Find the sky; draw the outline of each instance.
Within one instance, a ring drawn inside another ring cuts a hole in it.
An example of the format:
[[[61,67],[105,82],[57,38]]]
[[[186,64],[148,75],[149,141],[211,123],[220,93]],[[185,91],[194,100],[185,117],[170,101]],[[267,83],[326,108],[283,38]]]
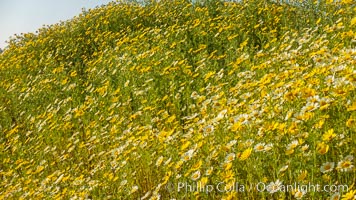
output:
[[[67,20],[72,18],[75,16],[80,14],[83,8],[89,9],[98,6],[108,3],[113,0],[0,0],[0,48],[4,48],[7,44],[5,42],[11,36],[17,33],[17,34],[30,32],[34,32],[40,28],[44,25],[54,24],[58,22]]]

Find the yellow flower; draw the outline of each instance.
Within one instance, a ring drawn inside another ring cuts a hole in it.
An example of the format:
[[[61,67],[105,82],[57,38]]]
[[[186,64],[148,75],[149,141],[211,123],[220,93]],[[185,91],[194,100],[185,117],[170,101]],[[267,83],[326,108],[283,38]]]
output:
[[[234,175],[233,171],[231,170],[227,170],[222,172],[222,177],[224,178],[224,182],[228,182],[229,180],[233,179]]]
[[[202,160],[199,160],[198,162],[193,165],[191,170],[197,170],[201,167],[202,163]]]
[[[290,155],[294,153],[294,149],[287,149],[285,153],[285,155]]]
[[[227,196],[222,198],[222,200],[232,200],[237,198],[237,194],[236,191],[231,191],[233,192],[229,192]]]
[[[305,170],[306,171],[302,171],[300,175],[298,177],[298,181],[300,181],[304,180],[307,176],[308,172]]]
[[[177,168],[177,170],[181,168],[183,164],[183,160],[180,160],[176,163],[175,168],[176,170]]]
[[[228,170],[232,168],[232,163],[230,162],[225,162],[223,165],[224,170]]]
[[[231,131],[234,132],[235,132],[242,129],[242,124],[239,122],[237,122],[233,124],[231,128]]]
[[[268,179],[267,177],[263,177],[261,181],[264,183],[267,183]]]
[[[333,0],[326,0],[327,5],[328,4],[331,4],[335,1]]]
[[[333,129],[331,129],[329,130],[323,134],[322,139],[324,141],[329,141],[336,137],[336,134],[335,134]]]
[[[73,77],[77,76],[77,72],[76,71],[72,71],[70,74],[71,77]]]
[[[349,192],[342,196],[342,200],[351,200],[355,199],[356,191],[356,190],[350,190]]]
[[[351,22],[351,26],[354,26],[356,23],[356,17],[355,17],[353,18],[352,18]]]
[[[212,76],[216,73],[213,71],[211,71],[207,73],[204,78],[205,82]]]
[[[181,150],[183,150],[187,148],[191,143],[190,141],[186,141],[181,147]]]
[[[352,128],[350,127],[355,127],[356,125],[356,119],[351,118],[347,120],[346,125],[347,127]]]
[[[327,153],[329,149],[329,145],[328,145],[324,143],[320,143],[316,146],[318,147],[316,148],[319,154],[323,155]]]
[[[243,161],[244,160],[248,159],[250,157],[252,150],[251,146],[250,148],[249,148],[242,152],[242,153],[239,158],[239,160]]]
[[[207,185],[208,179],[207,177],[203,177],[198,183],[197,186],[198,184],[201,188],[205,187],[206,183]]]
[[[323,126],[325,122],[325,119],[321,119],[321,120],[313,126],[316,128],[321,129]]]
[[[172,174],[172,173],[170,170],[169,173],[168,171],[163,179],[163,183],[161,184],[166,184],[170,178]]]
[[[341,4],[349,4],[353,3],[353,0],[341,0]]]
[[[356,101],[354,101],[351,106],[347,108],[347,111],[355,111],[356,109]]]
[[[326,174],[324,174],[323,176],[322,174],[322,178],[325,182],[329,182],[331,178],[330,175]]]
[[[212,174],[213,170],[213,167],[209,167],[211,168],[207,169],[205,174],[208,176]]]

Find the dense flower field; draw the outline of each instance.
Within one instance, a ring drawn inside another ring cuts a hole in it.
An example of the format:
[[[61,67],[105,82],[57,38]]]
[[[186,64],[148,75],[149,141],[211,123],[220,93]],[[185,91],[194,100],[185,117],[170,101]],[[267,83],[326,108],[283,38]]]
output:
[[[280,1],[252,0],[237,2],[165,0],[145,4],[117,2],[85,11],[71,20],[44,27],[34,33],[26,33],[13,36],[0,58],[0,199],[356,199],[356,171],[354,166],[356,149],[356,7],[353,1],[291,1],[284,3]]]

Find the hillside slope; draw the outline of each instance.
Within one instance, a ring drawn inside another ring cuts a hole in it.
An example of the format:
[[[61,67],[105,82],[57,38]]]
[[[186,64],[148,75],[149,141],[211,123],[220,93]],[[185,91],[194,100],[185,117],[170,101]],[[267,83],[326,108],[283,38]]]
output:
[[[355,91],[356,81],[356,8],[352,1],[289,4],[270,1],[247,1],[243,4],[217,1],[201,1],[194,3],[173,0],[147,3],[145,6],[133,3],[113,3],[87,11],[68,21],[44,27],[37,32],[15,36],[0,57],[0,189],[0,199],[50,199],[54,198],[75,199],[91,198],[96,199],[166,199],[170,198],[183,199],[236,199],[289,199],[303,197],[309,199],[323,199],[340,196],[350,199],[354,198],[355,190],[356,109]],[[288,184],[334,186],[338,190],[328,191],[274,190],[273,185],[282,187]],[[343,191],[339,185],[348,186]]]

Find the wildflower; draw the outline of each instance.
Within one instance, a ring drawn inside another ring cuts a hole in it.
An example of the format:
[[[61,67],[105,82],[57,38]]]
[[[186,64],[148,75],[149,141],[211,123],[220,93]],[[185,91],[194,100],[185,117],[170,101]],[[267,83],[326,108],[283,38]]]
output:
[[[127,180],[126,179],[122,181],[121,180],[120,186],[123,186],[127,184]]]
[[[207,177],[203,177],[203,178],[200,179],[202,180],[198,180],[200,181],[196,184],[198,185],[202,188],[205,187],[206,183],[207,185],[208,179]]]
[[[251,139],[247,139],[249,140],[246,140],[245,145],[246,147],[250,147],[254,142],[255,141]]]
[[[232,200],[237,198],[237,192],[235,191],[231,191],[231,192],[228,190],[231,190],[231,188],[227,188],[225,186],[225,191],[227,189],[227,191],[229,191],[227,194],[227,196],[224,196],[220,199],[223,200]],[[235,186],[230,186],[233,187]]]
[[[314,95],[316,96],[309,97],[307,98],[307,102],[316,103],[316,102],[320,102],[320,98],[319,95]]]
[[[149,199],[152,200],[160,200],[161,195],[159,194],[153,194],[151,198]]]
[[[77,72],[76,71],[72,71],[70,74],[71,77],[73,77],[77,76]]]
[[[194,181],[198,180],[201,176],[201,172],[199,170],[195,172],[194,172],[191,177],[192,180]]]
[[[330,200],[339,200],[341,196],[340,197],[340,193],[337,192],[333,194],[330,198]]]
[[[301,147],[302,151],[307,151],[305,150],[309,149],[309,146],[310,145],[306,144]]]
[[[244,151],[242,153],[239,158],[239,160],[243,161],[244,160],[248,159],[250,157],[252,150],[252,148],[249,148]]]
[[[330,104],[333,100],[329,98],[323,97],[325,98],[320,99],[319,103],[320,105],[320,110],[324,110],[328,108],[330,105]]]
[[[164,165],[168,165],[171,161],[172,158],[171,157],[165,161]]]
[[[63,178],[64,174],[61,174],[54,183],[55,185],[59,183],[60,183],[60,182]]]
[[[278,180],[274,182],[270,182],[269,186],[268,184],[267,187],[268,188],[266,188],[268,192],[272,194],[279,191],[282,185],[282,182]]]
[[[314,126],[314,128],[321,129],[323,126],[325,122],[325,119],[321,119],[320,121],[319,119],[319,123],[318,121]]]
[[[298,181],[302,181],[307,177],[308,173],[306,170],[304,171],[300,172],[302,173],[298,176]]]
[[[176,179],[178,179],[182,177],[182,175],[181,174],[177,174],[175,178]]]
[[[350,190],[349,192],[342,196],[342,200],[354,200],[355,199],[356,191],[356,190]]]
[[[352,127],[356,127],[356,119],[351,118],[347,120],[346,125],[347,127],[351,128]]]
[[[318,108],[319,108],[320,104],[319,106],[319,103],[308,102],[301,110],[302,113],[307,112],[311,112]]]
[[[227,145],[228,148],[230,148],[237,143],[237,140],[231,140]]]
[[[208,135],[214,131],[214,126],[213,125],[209,125],[205,127],[204,127],[203,131],[204,130],[205,135]]]
[[[229,180],[233,179],[234,175],[233,171],[231,170],[226,170],[222,172],[222,177],[224,178],[224,182],[228,182]]]
[[[298,188],[296,192],[295,190],[294,197],[297,199],[301,199],[306,193],[306,191],[304,190],[299,190]]]
[[[199,94],[195,91],[193,92],[192,93],[190,96],[192,99],[198,99],[199,98]]]
[[[181,159],[184,161],[187,161],[191,159],[192,158],[194,154],[194,150],[192,149],[191,149],[185,153],[182,157]]]
[[[222,166],[225,170],[230,170],[232,167],[232,163],[230,162],[224,162]]]
[[[207,169],[205,173],[205,175],[209,176],[210,175],[211,175],[213,171],[213,167],[211,167]]]
[[[150,194],[151,196],[151,191],[148,191],[148,193],[147,191],[143,197],[141,197],[141,200],[142,200],[146,199]]]
[[[320,168],[320,170],[322,173],[326,173],[332,171],[334,168],[335,163],[333,162],[328,162],[324,163]]]
[[[356,17],[353,17],[350,24],[352,26],[356,25]]]
[[[284,172],[288,169],[289,165],[286,165],[282,167],[279,171],[279,173],[280,173]]]
[[[176,163],[175,168],[176,169],[180,169],[182,166],[184,161],[182,160],[180,160]]]
[[[248,114],[244,113],[244,114],[239,115],[234,118],[234,123],[237,123],[238,122],[243,125],[251,123],[249,122],[250,116]]]
[[[200,168],[202,164],[202,160],[200,160],[192,166],[192,170],[196,170]]]
[[[328,145],[324,143],[319,143],[317,146],[317,150],[319,154],[323,155],[327,153],[329,149],[329,145]]]
[[[168,171],[162,180],[163,180],[162,185],[168,184],[167,183],[170,178],[172,174],[172,172],[170,171]]]
[[[344,159],[350,161],[351,161],[355,158],[351,155],[346,156]]]
[[[325,182],[329,182],[331,178],[330,175],[326,174],[324,174],[323,176],[322,174],[322,178]]]
[[[299,143],[298,140],[293,140],[289,145],[288,143],[287,150],[289,150],[293,149],[297,147]]]
[[[214,118],[213,122],[216,123],[223,119],[225,116],[227,112],[226,108],[225,110],[223,110],[220,112],[219,113],[216,118]]]
[[[264,151],[265,149],[265,143],[259,143],[254,146],[254,150],[257,152]]]
[[[128,86],[130,82],[130,80],[127,80],[124,85],[125,87],[129,87]]]
[[[227,155],[225,159],[225,162],[232,162],[235,158],[235,153],[231,153]]]
[[[190,141],[186,141],[181,147],[181,150],[183,150],[187,148],[187,146],[188,148],[191,143]]]
[[[286,155],[290,155],[294,153],[294,149],[287,149],[286,154]]]
[[[271,142],[270,144],[266,144],[265,146],[265,150],[266,152],[271,150],[273,146],[273,145]]]
[[[290,118],[293,114],[293,112],[295,111],[292,110],[288,111],[288,113],[286,115],[284,120],[287,121],[289,118],[290,120]]]
[[[336,134],[335,134],[333,129],[331,129],[329,130],[323,134],[322,139],[324,141],[329,141],[336,137]]]
[[[351,160],[344,159],[344,160],[338,162],[337,169],[341,171],[342,172],[344,172],[351,171],[354,166],[355,165],[353,165]]]
[[[138,186],[134,185],[136,186],[133,186],[130,192],[131,194],[136,192],[138,190]]]
[[[161,156],[157,159],[156,164],[156,166],[159,167],[163,161],[163,156]]]

